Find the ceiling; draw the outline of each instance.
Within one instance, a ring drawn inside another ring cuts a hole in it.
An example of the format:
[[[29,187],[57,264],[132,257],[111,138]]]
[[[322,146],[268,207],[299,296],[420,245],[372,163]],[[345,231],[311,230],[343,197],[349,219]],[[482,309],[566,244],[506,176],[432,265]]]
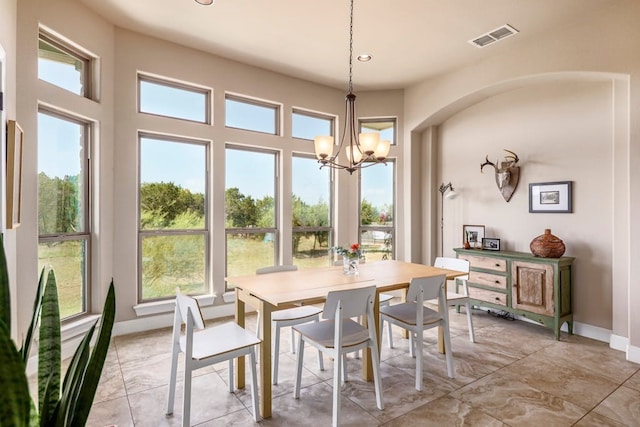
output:
[[[556,33],[590,15],[612,6],[617,0],[356,0],[354,8],[354,55],[353,76],[354,90],[400,89],[455,68],[483,60],[493,55],[519,52],[538,37]],[[217,0],[212,6],[202,6],[191,0],[74,0],[84,4],[118,26],[178,43],[248,64],[330,86],[346,89],[349,69],[349,0]],[[505,24],[513,26],[519,33],[481,49],[471,45],[468,41]],[[373,58],[369,63],[359,63],[354,57],[362,53],[372,54]]]

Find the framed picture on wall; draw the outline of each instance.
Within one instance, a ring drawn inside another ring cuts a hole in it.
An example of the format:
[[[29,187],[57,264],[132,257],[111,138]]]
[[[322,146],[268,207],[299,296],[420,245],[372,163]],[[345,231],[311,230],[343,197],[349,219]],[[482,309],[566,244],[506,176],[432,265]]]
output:
[[[22,129],[15,120],[7,120],[7,150],[6,205],[6,229],[12,229],[18,227],[21,221],[21,194],[22,172],[23,134]]]
[[[481,248],[482,239],[484,238],[485,230],[485,225],[463,225],[463,245],[469,242],[469,247],[479,249]]]
[[[572,181],[562,181],[564,182],[529,183],[529,213],[572,213]]]

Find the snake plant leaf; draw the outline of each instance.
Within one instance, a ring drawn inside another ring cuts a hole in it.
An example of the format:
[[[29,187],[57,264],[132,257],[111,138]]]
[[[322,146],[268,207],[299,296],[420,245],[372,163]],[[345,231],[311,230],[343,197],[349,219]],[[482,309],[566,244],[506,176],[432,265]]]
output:
[[[40,427],[48,427],[53,425],[50,421],[52,418],[57,406],[57,401],[55,405],[45,406],[46,413],[40,411],[39,418],[39,423]],[[52,401],[52,394],[56,393],[56,391],[52,384],[53,373],[51,373],[45,385],[44,389],[43,400],[46,401]]]
[[[22,356],[24,362],[26,367],[30,353],[30,350],[32,342],[33,333],[37,324],[40,314],[41,310],[43,293],[44,287],[44,277],[45,269],[43,266],[39,279],[36,297],[34,301],[33,312],[31,321],[24,341],[20,352]]]
[[[72,426],[84,426],[88,417],[106,358],[110,342],[116,309],[113,279],[110,284],[100,321],[100,327],[97,339],[90,358],[81,386],[81,390],[78,397],[74,402],[75,406],[72,413],[73,417],[70,424]]]
[[[91,350],[90,345],[95,330],[96,324],[94,323],[85,335],[73,356],[63,382],[62,393],[59,403],[59,408],[55,415],[55,424],[52,419],[52,425],[66,426],[71,425],[71,421],[72,415],[78,396],[81,391],[81,386],[86,372]]]
[[[56,280],[54,271],[50,269],[48,276],[42,300],[39,334],[38,371],[38,390],[39,414],[51,414],[59,398],[61,369],[61,343],[60,320]],[[51,393],[46,392],[48,387],[52,388]]]
[[[29,425],[30,417],[31,398],[29,394],[28,383],[25,373],[25,368],[22,359],[11,338],[6,324],[0,320],[0,377],[2,380],[2,387],[0,387],[0,421],[3,425],[7,425],[20,427]]]
[[[10,332],[11,330],[11,306],[10,289],[7,264],[4,248],[3,235],[0,233],[0,307],[0,320],[4,322]]]

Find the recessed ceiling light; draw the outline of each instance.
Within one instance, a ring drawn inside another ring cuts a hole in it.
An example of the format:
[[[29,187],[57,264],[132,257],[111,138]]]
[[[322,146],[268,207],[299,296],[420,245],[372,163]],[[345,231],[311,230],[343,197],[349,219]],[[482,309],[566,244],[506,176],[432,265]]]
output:
[[[362,62],[367,62],[371,60],[372,58],[372,56],[368,54],[362,54],[358,56],[357,59]]]
[[[202,5],[211,5],[213,4],[215,0],[194,0],[198,3]]]

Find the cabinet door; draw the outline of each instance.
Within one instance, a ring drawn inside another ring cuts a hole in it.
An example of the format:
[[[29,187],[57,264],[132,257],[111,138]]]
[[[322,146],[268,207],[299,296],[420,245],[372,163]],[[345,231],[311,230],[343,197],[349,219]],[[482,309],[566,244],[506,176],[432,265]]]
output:
[[[527,262],[523,261],[512,261],[512,308],[550,316],[554,316],[554,285],[553,266],[551,265]]]

